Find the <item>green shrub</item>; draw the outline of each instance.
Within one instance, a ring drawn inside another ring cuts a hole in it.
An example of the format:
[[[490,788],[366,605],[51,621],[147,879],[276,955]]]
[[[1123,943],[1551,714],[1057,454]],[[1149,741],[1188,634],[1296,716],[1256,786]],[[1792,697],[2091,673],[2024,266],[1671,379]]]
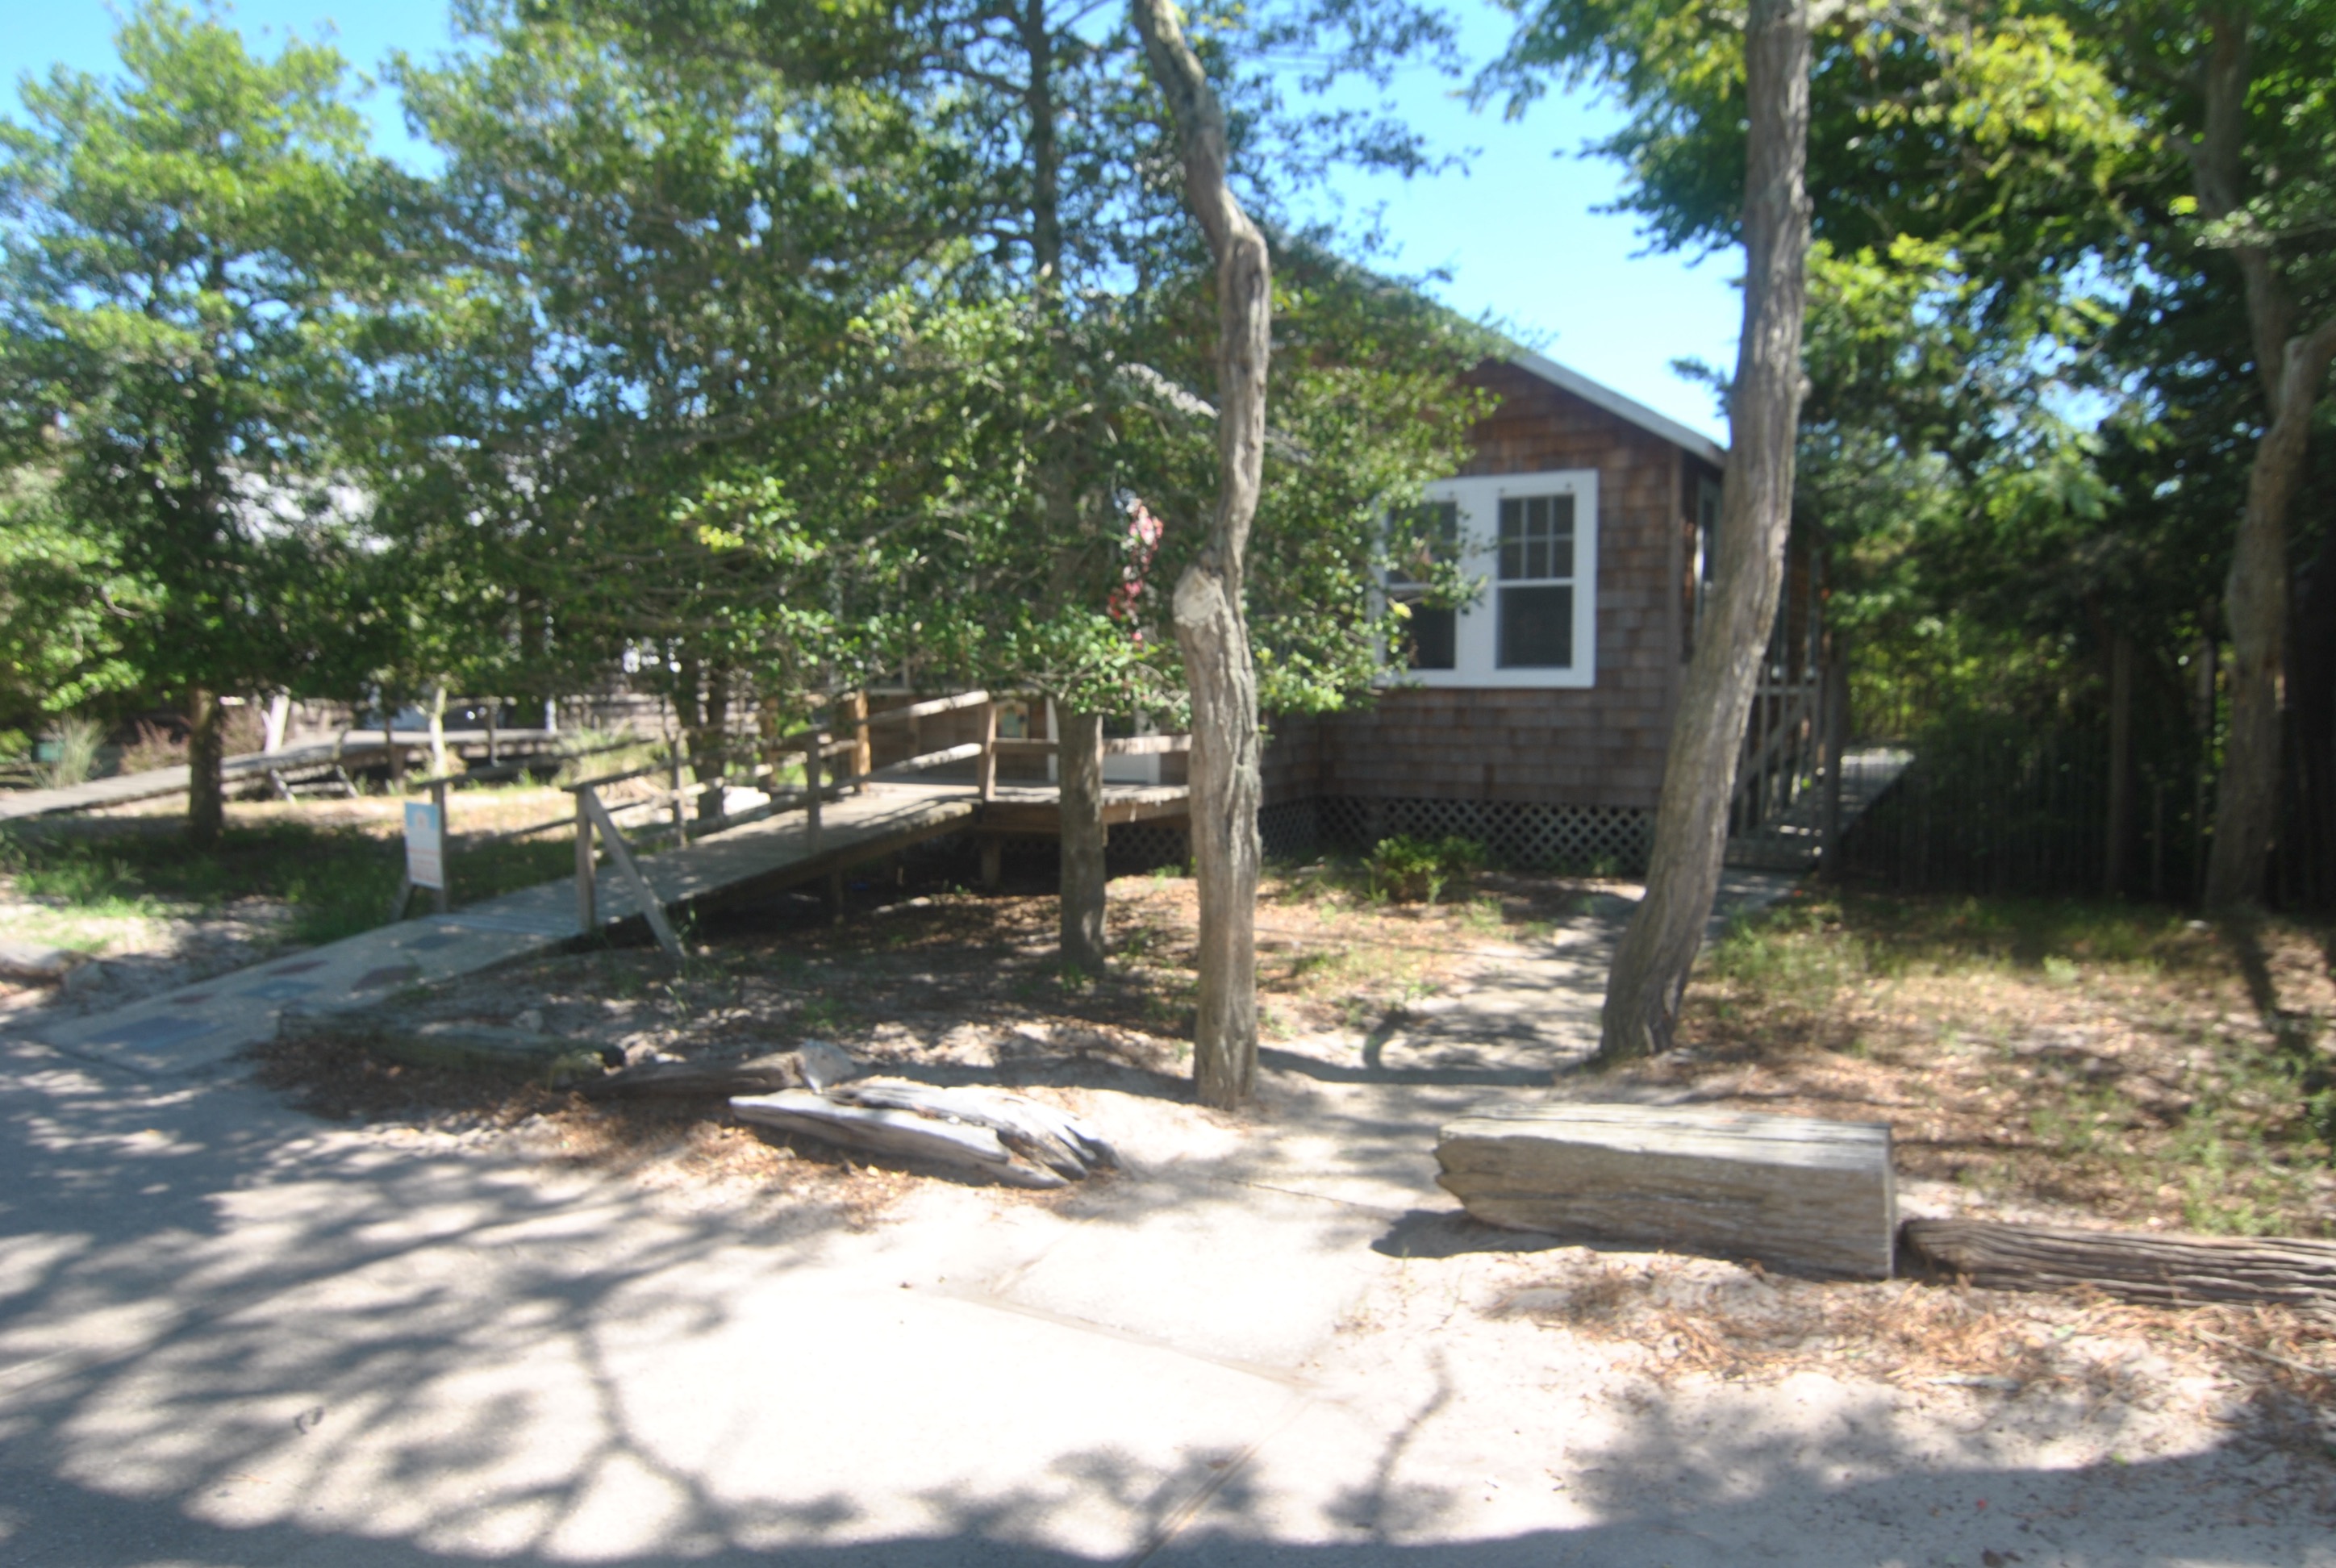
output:
[[[1458,835],[1434,841],[1398,835],[1379,841],[1367,859],[1366,869],[1372,895],[1401,901],[1437,902],[1446,887],[1465,881],[1484,866],[1486,856],[1483,844]]]
[[[99,750],[106,735],[103,727],[95,721],[70,715],[58,722],[54,739],[43,745],[44,755],[34,771],[39,784],[45,788],[64,788],[88,781],[95,772]]]

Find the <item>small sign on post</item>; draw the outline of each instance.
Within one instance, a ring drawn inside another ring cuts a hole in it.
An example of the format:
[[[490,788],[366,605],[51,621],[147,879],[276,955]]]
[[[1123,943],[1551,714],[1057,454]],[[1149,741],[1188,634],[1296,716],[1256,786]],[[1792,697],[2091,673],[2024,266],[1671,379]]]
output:
[[[444,820],[443,809],[437,803],[408,802],[404,807],[404,834],[407,881],[414,887],[435,890],[442,910],[444,906],[446,881],[444,869]]]

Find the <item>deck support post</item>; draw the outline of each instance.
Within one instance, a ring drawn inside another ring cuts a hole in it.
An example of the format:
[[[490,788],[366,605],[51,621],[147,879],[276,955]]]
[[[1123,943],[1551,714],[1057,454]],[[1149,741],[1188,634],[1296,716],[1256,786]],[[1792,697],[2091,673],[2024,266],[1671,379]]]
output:
[[[688,842],[686,803],[682,794],[683,755],[681,743],[677,740],[667,764],[670,791],[670,811],[676,847],[686,847]]]
[[[586,801],[591,793],[589,785],[578,789],[575,795],[575,873],[578,928],[579,935],[592,935],[598,926],[593,838],[593,820]]]
[[[978,840],[979,858],[979,880],[984,891],[996,891],[1002,881],[1002,854],[1003,834],[984,833]]]

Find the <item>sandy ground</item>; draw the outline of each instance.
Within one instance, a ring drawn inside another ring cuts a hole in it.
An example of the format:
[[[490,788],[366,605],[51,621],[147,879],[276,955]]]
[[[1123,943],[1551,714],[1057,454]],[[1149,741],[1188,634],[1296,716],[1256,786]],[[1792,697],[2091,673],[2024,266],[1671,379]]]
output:
[[[2280,1366],[2331,1360],[2327,1329],[2281,1313],[2172,1312],[1918,1281],[1820,1285],[1723,1261],[1593,1250],[1478,1226],[1434,1184],[1435,1127],[1484,1102],[1534,1096],[1588,1048],[1621,889],[1521,888],[1533,918],[1497,930],[1481,918],[1270,906],[1260,913],[1276,1019],[1257,1106],[1236,1117],[1191,1104],[1173,969],[1189,936],[1189,884],[1140,878],[1114,884],[1114,940],[1147,982],[1066,994],[1047,969],[1044,901],[892,894],[839,933],[789,908],[774,924],[709,932],[706,961],[676,980],[646,951],[577,955],[476,977],[409,1001],[416,1013],[541,1028],[649,1057],[745,1055],[833,1038],[884,1070],[933,1081],[1003,1082],[1079,1113],[1123,1148],[1127,1173],[1058,1194],[975,1188],[764,1137],[701,1105],[605,1112],[547,1089],[482,1089],[378,1064],[276,1051],[261,1073],[328,1126],[317,1146],[355,1172],[365,1205],[415,1182],[435,1194],[399,1223],[443,1237],[472,1232],[514,1203],[596,1258],[686,1233],[690,1249],[810,1247],[859,1320],[794,1308],[756,1320],[745,1281],[706,1321],[764,1321],[801,1377],[803,1335],[843,1357],[918,1356],[914,1311],[895,1350],[859,1339],[873,1281],[924,1301],[942,1365],[992,1353],[1017,1364],[1038,1408],[992,1416],[1027,1478],[987,1503],[900,1523],[898,1503],[947,1467],[868,1411],[820,1405],[839,1512],[748,1528],[719,1507],[668,1527],[631,1514],[614,1558],[567,1525],[510,1534],[530,1507],[571,1522],[617,1505],[550,1459],[560,1421],[520,1403],[482,1428],[492,1376],[450,1349],[411,1374],[472,1456],[413,1469],[386,1514],[365,1512],[396,1471],[372,1428],[331,1435],[376,1490],[318,1485],[319,1529],[428,1545],[400,1563],[521,1552],[524,1560],[719,1561],[785,1544],[882,1560],[1439,1562],[2336,1563],[2336,1382]],[[78,1487],[163,1505],[152,1547],[21,1561],[241,1563],[236,1544],[191,1550],[173,1534],[199,1516],[288,1529],[297,1509],[195,1500],[221,1478],[141,1417],[135,1359],[0,1426],[14,1470],[54,1449]],[[701,1358],[680,1329],[665,1371],[596,1371],[616,1398],[721,1409],[739,1452],[784,1451],[812,1473],[829,1461],[735,1405],[742,1361],[715,1355],[695,1396],[672,1382]],[[540,1310],[415,1252],[401,1291],[475,1293],[478,1324],[443,1341],[491,1355],[497,1313]],[[67,1298],[18,1282],[0,1350],[106,1322],[95,1287],[62,1329]],[[95,1134],[49,1110],[43,1149],[138,1149],[136,1129]],[[200,1096],[141,1109],[162,1148],[233,1143],[172,1130]],[[20,1240],[93,1259],[72,1226],[17,1212]],[[229,1181],[251,1219],[219,1240],[248,1248],[270,1186],[254,1171]],[[1049,1329],[996,1342],[956,1315],[963,1302]],[[234,1475],[276,1475],[296,1439],[253,1437]],[[1078,1419],[1031,1422],[1051,1400],[1123,1411],[1090,1439]],[[375,1387],[346,1348],[299,1378]],[[1971,1208],[1967,1188],[1914,1183],[1910,1210]],[[362,1337],[389,1309],[361,1291],[334,1321]],[[316,1248],[287,1209],[267,1256]],[[14,1540],[49,1551],[61,1526],[36,1509]],[[683,1468],[715,1495],[715,1454]],[[948,1496],[992,1495],[949,1469]],[[219,1417],[187,1405],[190,1435]],[[1147,1388],[1111,1404],[1122,1375]]]

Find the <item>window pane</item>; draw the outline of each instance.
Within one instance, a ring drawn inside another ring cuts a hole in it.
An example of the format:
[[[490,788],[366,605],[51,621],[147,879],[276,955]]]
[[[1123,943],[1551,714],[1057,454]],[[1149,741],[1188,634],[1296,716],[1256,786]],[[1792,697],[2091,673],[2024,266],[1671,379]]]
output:
[[[1571,585],[1502,589],[1498,595],[1498,663],[1504,668],[1572,667],[1573,589]]]
[[[1409,626],[1411,643],[1410,667],[1423,670],[1451,670],[1456,668],[1456,611],[1451,609],[1432,609],[1414,604],[1410,609]]]
[[[1431,502],[1408,509],[1395,520],[1390,541],[1391,563],[1387,577],[1391,585],[1413,584],[1423,580],[1410,567],[1429,560],[1444,564],[1455,559],[1457,550],[1457,504],[1451,502]]]
[[[1498,576],[1504,580],[1569,579],[1573,574],[1573,497],[1562,495],[1504,498],[1500,504]]]

